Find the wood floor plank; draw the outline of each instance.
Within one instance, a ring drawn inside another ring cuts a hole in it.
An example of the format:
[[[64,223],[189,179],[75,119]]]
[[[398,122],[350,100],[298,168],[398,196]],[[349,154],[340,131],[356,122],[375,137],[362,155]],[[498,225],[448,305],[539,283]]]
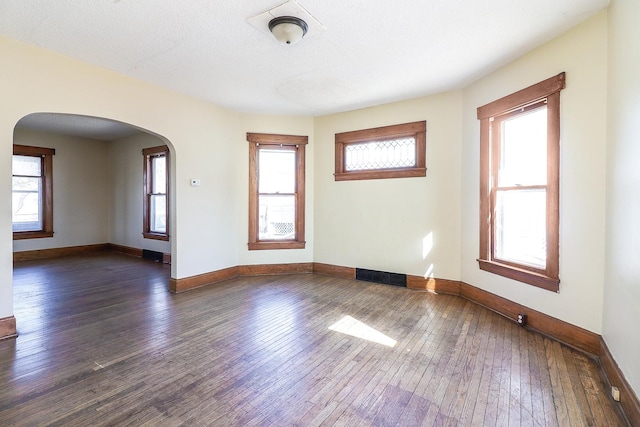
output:
[[[112,253],[103,253],[48,260],[18,262],[14,269],[14,309],[20,337],[0,343],[0,425],[121,426],[367,426],[590,425],[625,426],[623,419],[606,394],[597,364],[584,355],[516,325],[502,317],[461,298],[314,274],[242,277],[176,295],[168,293],[169,266]],[[348,316],[352,325],[360,325],[396,341],[394,345],[384,345],[368,336],[331,328]]]

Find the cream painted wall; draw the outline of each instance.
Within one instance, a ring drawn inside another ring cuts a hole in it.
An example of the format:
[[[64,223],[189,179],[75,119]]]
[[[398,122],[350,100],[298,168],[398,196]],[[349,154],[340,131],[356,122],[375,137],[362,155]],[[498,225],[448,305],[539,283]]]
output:
[[[236,217],[239,219],[235,237],[239,242],[239,265],[269,264],[278,263],[298,263],[313,262],[314,258],[313,246],[314,238],[314,123],[313,117],[287,116],[273,116],[249,114],[241,114],[240,119],[239,132],[233,143],[238,149],[237,156],[233,161],[236,168],[237,183],[236,190],[240,196],[237,205]],[[248,232],[249,144],[246,140],[246,132],[294,135],[301,135],[309,137],[305,152],[305,163],[306,167],[305,182],[305,239],[307,243],[304,249],[280,250],[248,250]]]
[[[14,134],[13,143],[24,145],[54,148],[57,153],[53,156],[54,234],[52,238],[17,240],[12,243],[14,252],[104,243],[109,241],[108,230],[108,201],[105,193],[108,183],[108,172],[105,160],[107,156],[107,142],[60,135],[17,128]]]
[[[316,262],[353,267],[360,267],[415,275],[458,280],[460,276],[460,202],[461,92],[449,93],[316,118],[315,125],[315,236],[314,257]],[[427,160],[427,178],[409,178],[336,182],[333,175],[335,171],[334,154],[335,133],[409,122],[427,120],[426,146]]]
[[[603,12],[548,43],[476,82],[464,90],[463,142],[462,151],[462,280],[476,286],[596,333],[601,333],[604,268],[605,218],[605,163],[606,145],[607,13]],[[479,166],[479,123],[476,116],[476,108],[501,97],[557,74],[566,71],[567,87],[561,93],[560,268],[560,291],[556,294],[479,270],[476,260],[478,256]]]
[[[109,187],[108,191],[110,228],[110,243],[136,248],[152,250],[167,253],[171,251],[170,242],[144,238],[142,234],[143,224],[143,161],[142,150],[146,148],[164,145],[164,141],[154,135],[143,133],[137,135],[109,142],[108,149]],[[170,235],[174,234],[169,229]]]
[[[269,263],[310,262],[313,257],[313,118],[280,118],[238,113],[57,54],[0,36],[0,49],[3,65],[0,69],[0,91],[9,102],[0,103],[0,170],[7,171],[6,179],[0,180],[0,197],[9,200],[11,192],[10,181],[13,129],[20,118],[35,112],[47,112],[77,114],[106,118],[130,124],[158,136],[170,146],[173,176],[171,187],[175,202],[171,214],[171,229],[172,277],[178,279],[247,263]],[[277,251],[247,252],[246,245],[248,182],[248,146],[245,136],[246,131],[260,132],[308,134],[311,142],[308,148],[307,179],[307,249],[300,251]],[[12,315],[12,241],[10,204],[3,204],[0,210],[0,318]],[[200,178],[201,187],[190,187],[190,178]],[[106,235],[102,241],[106,241],[112,236]]]
[[[35,112],[57,112],[103,117],[130,124],[152,132],[166,139],[170,146],[175,174],[174,188],[177,210],[173,213],[171,228],[175,232],[171,243],[172,261],[172,278],[182,278],[238,265],[240,243],[237,233],[241,219],[236,216],[238,201],[247,197],[245,188],[240,189],[236,159],[241,158],[244,147],[240,129],[240,114],[139,81],[94,66],[7,38],[0,38],[0,49],[3,64],[0,68],[0,91],[9,102],[0,103],[0,169],[6,173],[5,179],[0,180],[0,197],[9,201],[11,192],[10,179],[13,131],[18,119]],[[12,242],[10,204],[6,203],[0,206],[0,318],[12,315]],[[189,187],[190,177],[201,178],[202,187]],[[278,262],[285,262],[286,254],[282,254]]]
[[[638,20],[640,16],[640,3],[636,0],[613,0],[609,9],[609,96],[608,101],[609,113],[607,193],[607,231],[603,337],[624,375],[635,391],[636,396],[640,396],[640,335],[637,330],[637,320],[635,316],[640,312],[640,263],[638,257],[640,250],[640,172],[638,165],[640,154],[640,41],[638,35]]]

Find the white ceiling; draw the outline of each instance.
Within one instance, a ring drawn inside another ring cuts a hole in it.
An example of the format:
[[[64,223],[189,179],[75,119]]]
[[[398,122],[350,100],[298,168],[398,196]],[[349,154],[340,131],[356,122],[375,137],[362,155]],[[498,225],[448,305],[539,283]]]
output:
[[[123,0],[1,0],[0,5],[0,34],[20,40],[239,111],[279,114],[320,115],[349,110],[460,88],[561,33],[606,7],[609,0],[356,0],[347,1],[298,0],[297,4],[318,21],[314,31],[297,44],[288,46],[279,45],[266,28],[255,27],[257,15],[282,4],[284,0],[163,0],[145,1]],[[283,6],[295,11],[296,3]]]

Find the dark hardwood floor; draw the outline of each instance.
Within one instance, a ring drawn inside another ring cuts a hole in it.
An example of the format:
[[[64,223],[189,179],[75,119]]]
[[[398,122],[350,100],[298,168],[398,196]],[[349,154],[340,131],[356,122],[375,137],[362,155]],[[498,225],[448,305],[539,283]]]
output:
[[[462,298],[316,275],[244,277],[177,295],[168,294],[169,266],[107,252],[103,254],[16,263],[14,270],[14,304],[20,337],[0,342],[0,426],[60,425],[65,426],[127,425],[300,426],[323,425],[374,426],[622,426],[626,424],[606,393],[596,364],[585,355],[523,328]]]

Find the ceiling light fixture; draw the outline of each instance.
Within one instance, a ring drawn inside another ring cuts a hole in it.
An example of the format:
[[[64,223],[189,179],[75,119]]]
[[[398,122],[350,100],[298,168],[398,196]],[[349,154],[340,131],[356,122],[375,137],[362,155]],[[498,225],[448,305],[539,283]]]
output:
[[[282,44],[293,44],[301,40],[307,32],[308,28],[307,23],[303,20],[299,18],[291,16],[284,16],[280,17],[276,17],[269,22],[269,29],[277,40]]]

